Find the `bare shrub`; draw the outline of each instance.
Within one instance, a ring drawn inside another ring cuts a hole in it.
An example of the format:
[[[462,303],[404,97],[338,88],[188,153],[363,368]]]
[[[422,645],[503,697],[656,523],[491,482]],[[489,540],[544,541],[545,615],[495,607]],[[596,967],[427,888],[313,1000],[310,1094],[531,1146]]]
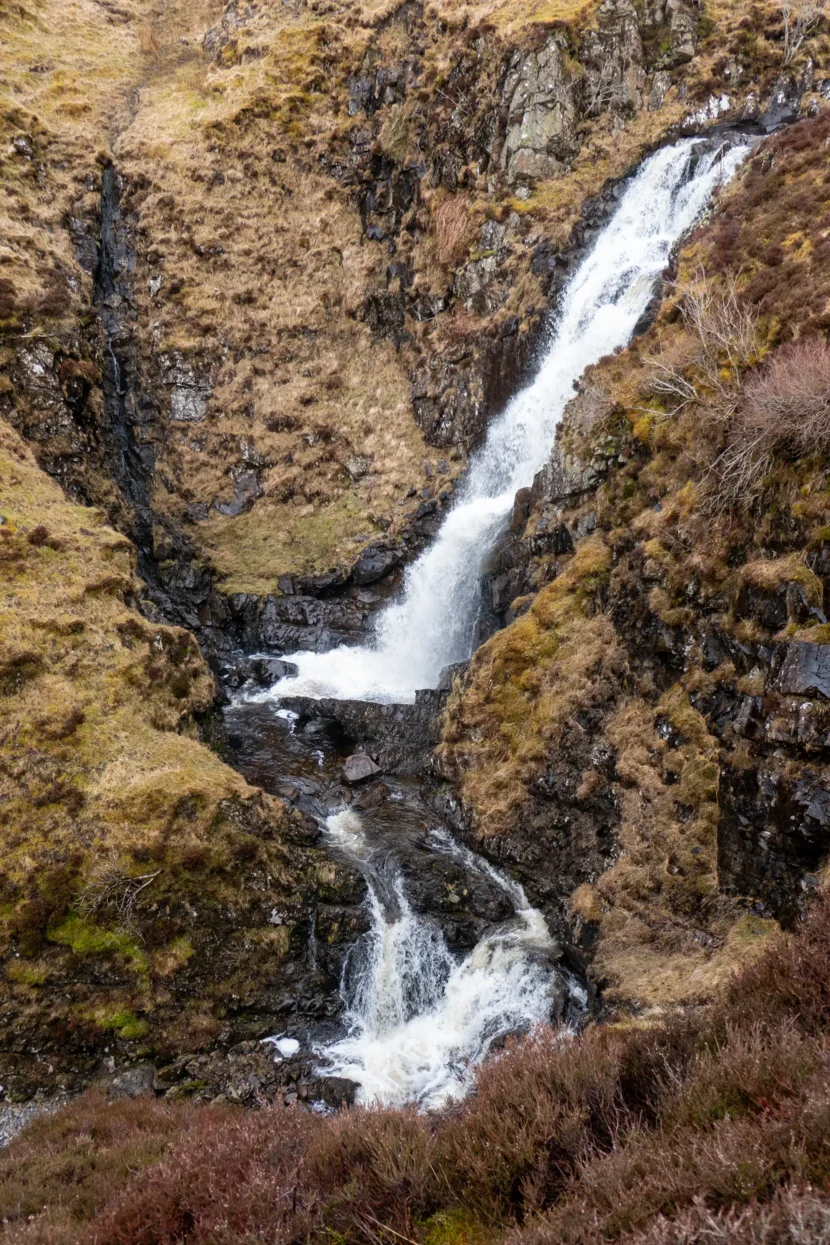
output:
[[[550,1204],[571,1178],[584,1152],[609,1149],[633,1121],[620,1097],[619,1074],[620,1044],[612,1042],[587,1041],[575,1047],[556,1033],[545,1030],[531,1040],[509,1046],[504,1056],[484,1066],[477,1075],[477,1094],[439,1134],[436,1152],[438,1164],[455,1189],[462,1190],[472,1206],[490,1218],[519,1217]]]
[[[599,70],[593,72],[589,71],[585,76],[584,95],[584,111],[587,116],[595,117],[608,108],[622,107],[629,102],[629,93],[626,81],[626,75],[631,63],[628,58],[624,58],[622,65],[618,66],[612,59],[604,59]]]
[[[78,1220],[94,1217],[130,1175],[162,1159],[182,1134],[197,1130],[204,1115],[190,1104],[174,1104],[147,1098],[110,1103],[100,1091],[90,1091],[53,1115],[41,1115],[16,1139],[13,1149],[0,1152],[0,1213],[6,1232],[48,1208],[49,1222],[39,1239],[63,1241],[57,1222],[65,1217],[76,1222],[67,1239],[77,1240]],[[213,1117],[219,1127],[225,1122],[228,1112],[216,1110]]]
[[[767,1205],[755,1204],[743,1209],[712,1211],[707,1207],[703,1198],[696,1199],[694,1206],[673,1222],[661,1216],[650,1229],[633,1237],[624,1238],[627,1245],[822,1245],[830,1239],[830,1200],[811,1189],[788,1188],[778,1195]]]
[[[91,1226],[83,1245],[178,1245],[185,1240],[191,1245],[246,1245],[307,1239],[313,1220],[314,1191],[311,1187],[311,1206],[301,1174],[303,1155],[319,1123],[312,1115],[278,1108],[250,1114],[231,1115],[211,1110],[203,1112],[200,1125],[163,1161],[138,1176],[126,1193],[116,1193],[109,1208]]]
[[[726,496],[731,500],[750,501],[756,496],[777,455],[784,454],[795,458],[809,454],[830,452],[830,349],[822,339],[813,339],[786,346],[777,351],[761,371],[745,384],[741,403],[730,425],[729,442],[713,468]]]
[[[823,894],[815,902],[810,919],[797,936],[790,935],[775,940],[757,962],[746,967],[731,984],[720,1009],[734,1023],[742,1026],[760,1015],[772,1022],[779,1018],[795,1017],[804,1032],[817,1037],[830,1028],[830,895]]]
[[[615,410],[615,404],[608,392],[602,385],[587,378],[580,385],[578,392],[568,403],[567,416],[568,425],[581,435],[586,436],[595,431],[607,431]]]
[[[826,12],[826,0],[780,0],[779,6],[784,25],[784,65],[789,65],[807,37],[813,33]]]
[[[427,1118],[412,1109],[397,1110],[354,1110],[331,1121],[310,1146],[305,1169],[308,1179],[318,1188],[325,1207],[326,1228],[334,1237],[372,1241],[379,1226],[384,1225],[394,1235],[410,1238],[415,1234],[415,1222],[436,1210],[447,1193],[436,1171],[434,1129]]]
[[[115,857],[105,857],[83,888],[76,902],[76,906],[81,915],[92,916],[108,909],[126,931],[134,932],[134,909],[140,895],[158,877],[161,870],[136,876],[127,873]]]
[[[716,286],[701,275],[684,296],[680,310],[691,346],[688,356],[684,360],[668,362],[657,358],[648,360],[653,372],[650,388],[652,395],[661,399],[676,413],[692,403],[705,406],[710,416],[722,423],[728,422],[737,408],[739,386],[744,372],[758,352],[758,331],[754,316],[739,301],[735,278],[729,278],[721,285]]]

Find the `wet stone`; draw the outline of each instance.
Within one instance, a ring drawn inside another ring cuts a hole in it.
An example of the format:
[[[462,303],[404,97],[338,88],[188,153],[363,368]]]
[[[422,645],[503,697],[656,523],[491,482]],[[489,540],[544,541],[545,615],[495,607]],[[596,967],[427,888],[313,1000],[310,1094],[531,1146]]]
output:
[[[343,780],[350,785],[357,784],[381,773],[380,767],[366,753],[355,753],[346,760],[342,770]]]
[[[830,646],[802,642],[789,645],[776,681],[778,690],[784,693],[794,695],[810,695],[816,693],[830,700]]]

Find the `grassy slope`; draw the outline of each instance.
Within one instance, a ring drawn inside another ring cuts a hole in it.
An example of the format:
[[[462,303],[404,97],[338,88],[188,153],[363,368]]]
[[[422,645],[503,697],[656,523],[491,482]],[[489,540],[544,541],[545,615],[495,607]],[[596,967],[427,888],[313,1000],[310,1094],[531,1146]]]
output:
[[[291,821],[280,803],[251,788],[194,737],[193,715],[213,703],[213,680],[190,633],[148,623],[128,605],[135,585],[132,548],[95,511],[68,503],[58,485],[45,476],[18,435],[0,423],[0,834],[2,838],[0,925],[7,1076],[15,1061],[8,1052],[32,1034],[45,1058],[96,1048],[107,1032],[134,1053],[143,1039],[158,1050],[194,1049],[217,1033],[224,999],[278,974],[304,887],[314,885],[313,855],[292,849],[283,840]],[[277,929],[267,921],[275,903],[284,909],[289,924]],[[220,963],[219,957],[235,944],[246,954]]]

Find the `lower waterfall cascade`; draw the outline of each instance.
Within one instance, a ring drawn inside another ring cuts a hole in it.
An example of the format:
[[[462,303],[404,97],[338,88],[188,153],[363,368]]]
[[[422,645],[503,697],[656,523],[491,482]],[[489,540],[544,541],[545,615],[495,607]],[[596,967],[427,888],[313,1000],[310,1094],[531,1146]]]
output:
[[[476,635],[482,568],[506,525],[518,489],[528,485],[547,460],[561,415],[586,367],[627,344],[649,304],[675,244],[700,216],[715,189],[733,174],[750,148],[738,143],[700,150],[701,139],[685,139],[648,157],[626,188],[617,208],[566,286],[543,360],[533,383],[516,395],[492,426],[436,539],[407,571],[401,595],[380,614],[372,643],[320,653],[302,652],[286,655],[299,673],[245,699],[277,704],[284,695],[411,704],[418,689],[436,687],[443,668],[470,656]],[[509,899],[515,915],[490,929],[464,957],[451,953],[437,924],[412,911],[402,875],[389,855],[374,851],[355,810],[341,808],[321,820],[328,844],[359,867],[367,883],[370,929],[348,956],[340,989],[346,1006],[346,1034],[315,1049],[323,1071],[358,1083],[358,1102],[435,1108],[470,1091],[474,1069],[503,1037],[550,1022],[556,998],[566,993],[577,1007],[585,1003],[584,991],[556,963],[556,950],[542,914],[531,907],[521,887],[439,830],[431,830],[432,849],[453,853],[470,871],[484,871]]]
[[[355,962],[347,962],[343,989],[348,1001],[347,1035],[317,1052],[331,1064],[325,1071],[358,1082],[358,1101],[393,1105],[414,1102],[424,1108],[436,1108],[467,1093],[472,1083],[472,1069],[484,1058],[494,1042],[512,1032],[527,1030],[550,1019],[553,997],[563,980],[550,955],[556,951],[542,914],[530,906],[521,887],[435,830],[439,850],[464,853],[468,867],[484,869],[512,901],[516,916],[484,936],[468,955],[456,961],[438,928],[412,912],[399,871],[386,860],[378,863],[387,876],[382,880],[372,866],[372,855],[356,812],[347,810],[330,815],[325,826],[328,841],[364,865],[372,923],[367,946],[356,946]],[[389,894],[381,896],[381,880]]]

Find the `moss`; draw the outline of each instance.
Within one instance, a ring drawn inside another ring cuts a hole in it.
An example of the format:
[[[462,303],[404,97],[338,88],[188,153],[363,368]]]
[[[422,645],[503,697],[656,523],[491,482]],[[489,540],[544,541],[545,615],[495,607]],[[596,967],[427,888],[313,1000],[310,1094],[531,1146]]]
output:
[[[463,1206],[439,1212],[426,1221],[421,1228],[423,1245],[478,1245],[488,1239],[489,1233],[472,1211]]]
[[[87,1018],[93,1021],[96,1026],[105,1032],[115,1032],[122,1040],[133,1041],[143,1038],[149,1032],[149,1024],[145,1019],[136,1017],[133,1013],[127,1010],[119,1009],[108,1011],[104,1009],[97,1009],[87,1014]]]
[[[104,928],[80,916],[74,915],[69,917],[59,925],[48,930],[47,935],[50,942],[69,947],[76,955],[89,956],[104,954],[117,954],[123,957],[135,971],[142,975],[146,975],[148,966],[146,955],[138,946],[130,934],[123,930]]]
[[[47,981],[50,971],[48,966],[40,963],[17,959],[6,963],[6,977],[14,983],[33,987],[42,985]]]

